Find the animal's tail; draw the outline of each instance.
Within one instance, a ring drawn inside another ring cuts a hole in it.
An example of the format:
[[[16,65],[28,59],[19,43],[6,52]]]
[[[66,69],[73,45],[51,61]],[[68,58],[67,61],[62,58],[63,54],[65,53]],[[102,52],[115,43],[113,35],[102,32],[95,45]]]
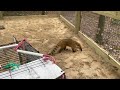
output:
[[[54,47],[51,52],[48,53],[48,55],[54,55],[57,48],[58,47]]]
[[[52,55],[53,56],[59,52],[60,50],[61,49],[57,46],[55,46],[49,54],[48,52],[48,55]]]

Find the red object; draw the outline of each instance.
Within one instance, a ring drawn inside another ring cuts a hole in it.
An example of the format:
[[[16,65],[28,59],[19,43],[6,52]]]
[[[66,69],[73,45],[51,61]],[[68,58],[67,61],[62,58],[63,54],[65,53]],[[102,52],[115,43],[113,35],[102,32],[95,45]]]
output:
[[[0,70],[2,67],[2,65],[0,65]]]
[[[23,44],[26,40],[27,39],[23,39],[22,41],[18,43],[18,46],[14,49],[16,50],[23,45]]]
[[[53,61],[54,64],[55,62],[55,58],[49,55],[45,54],[44,53],[43,57],[46,57],[42,59],[46,61],[49,60]]]

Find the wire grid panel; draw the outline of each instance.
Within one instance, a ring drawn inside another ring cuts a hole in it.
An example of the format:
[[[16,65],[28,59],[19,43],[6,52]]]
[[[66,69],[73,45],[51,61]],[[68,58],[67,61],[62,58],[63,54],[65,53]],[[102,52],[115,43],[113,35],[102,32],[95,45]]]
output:
[[[81,27],[80,25],[81,29],[80,30],[89,37],[95,41],[96,40],[96,36],[98,27],[99,15],[96,14],[91,12],[86,11],[82,11],[81,14],[82,19],[81,20]]]
[[[30,62],[26,62],[21,65],[18,69],[13,71],[10,69],[5,69],[1,68],[6,71],[3,72],[3,70],[1,74],[0,72],[0,78],[3,79],[37,79],[35,78],[42,79],[54,79],[59,77],[65,72],[61,70],[63,69],[61,69],[55,64],[51,61],[50,60],[44,61],[43,58],[45,57],[41,57],[32,55],[22,54],[22,61],[28,61]],[[27,40],[22,40],[24,41],[20,41],[23,43],[19,43],[18,45],[20,44],[20,47],[17,48],[21,49],[32,52],[38,52],[37,50],[33,48],[30,44],[25,41]],[[6,48],[7,50],[7,52],[12,52],[8,55],[10,55],[10,57],[14,57],[14,54],[18,54],[19,55],[15,49],[14,47],[12,48]],[[1,56],[6,57],[7,57],[8,60],[8,56],[6,54]],[[5,49],[1,49],[3,50],[1,52],[5,51]],[[19,57],[18,60],[20,59],[20,56],[17,57]],[[7,62],[11,61],[11,59],[8,61]],[[2,62],[2,66],[4,66],[3,64]],[[14,62],[16,63],[15,60]]]
[[[18,64],[22,64],[32,61],[39,59],[40,57],[35,56],[31,55],[29,55],[18,53],[15,51],[15,47],[12,47],[10,48],[1,49],[0,52],[0,65],[4,66],[10,62],[12,61],[13,62]],[[34,48],[29,44],[30,43],[24,42],[24,44],[23,44],[25,48],[26,51],[37,52],[39,52]],[[1,45],[1,47],[4,46],[6,46],[14,44],[15,43],[8,43],[10,44]],[[6,71],[8,69],[0,69],[0,72]],[[24,48],[19,48],[22,49]]]
[[[21,63],[22,64],[32,61],[36,60],[40,58],[39,56],[35,56],[26,54],[19,53],[19,55]],[[38,52],[35,48],[31,47],[33,46],[28,43],[29,42],[24,41],[22,42],[20,47],[18,47],[18,49],[32,52],[38,53],[39,51]]]
[[[1,73],[0,74],[0,79],[55,79],[62,75],[63,73],[64,75],[64,71],[62,71],[62,69],[57,66],[58,65],[52,63],[51,61],[43,62],[45,61],[41,58],[41,59],[36,60],[22,65],[19,67],[20,68],[14,71],[8,71]],[[44,65],[43,63],[44,62]]]
[[[117,22],[115,22],[115,20],[109,17],[105,17],[105,22],[104,29],[101,35],[103,44],[101,45],[99,45],[110,53],[108,54],[110,54],[118,61],[120,61],[120,23],[119,25],[120,20],[117,24]],[[99,19],[100,15],[98,14],[96,14],[90,11],[82,11],[81,16],[82,16],[81,23],[81,27],[80,25],[81,29],[80,30],[89,37],[96,42],[96,37],[98,33],[99,29],[98,27]],[[118,21],[117,19],[116,21]]]
[[[104,45],[103,43],[104,50],[105,49],[110,52],[111,56],[112,54],[116,60],[120,61],[120,26],[119,21],[117,25],[117,22],[115,23],[112,22],[116,19],[114,19],[107,17],[106,17],[104,30],[102,35],[103,37],[103,41]]]
[[[61,11],[61,15],[74,25],[75,25],[75,11]]]
[[[120,61],[120,20],[116,20],[108,17],[105,17],[105,21],[104,30],[101,35],[103,44],[101,45],[100,46],[109,52],[116,60]],[[98,32],[99,34],[98,22],[99,24],[99,19],[100,15],[92,12],[90,11],[82,11],[81,14],[81,19],[80,30],[90,38],[94,41],[96,42],[96,40],[97,38],[96,39]],[[74,25],[75,25],[75,11],[61,11],[61,15],[69,21]]]
[[[10,61],[14,62],[18,64],[20,64],[19,57],[16,51],[12,48],[8,48],[6,49],[0,50],[0,65],[4,66],[10,62]],[[0,72],[6,71],[8,69],[0,69]]]

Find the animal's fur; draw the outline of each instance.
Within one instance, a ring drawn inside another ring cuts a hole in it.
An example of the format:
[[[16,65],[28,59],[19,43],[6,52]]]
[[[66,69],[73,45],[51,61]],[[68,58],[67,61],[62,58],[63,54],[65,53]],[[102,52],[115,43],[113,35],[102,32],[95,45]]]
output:
[[[78,51],[75,49],[79,48],[82,52],[82,48],[81,45],[77,42],[71,39],[63,39],[58,42],[58,43],[49,54],[50,55],[55,55],[56,53],[60,53],[61,51],[66,49],[67,46],[71,47],[72,51],[74,52]]]

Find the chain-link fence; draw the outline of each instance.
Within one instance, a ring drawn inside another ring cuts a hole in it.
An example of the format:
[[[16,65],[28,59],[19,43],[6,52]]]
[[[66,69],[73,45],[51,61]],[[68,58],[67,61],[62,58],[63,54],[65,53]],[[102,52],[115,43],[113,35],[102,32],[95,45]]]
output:
[[[110,52],[110,54],[112,54],[116,59],[120,61],[120,24],[114,23],[114,20],[116,20],[108,17],[106,17],[105,24],[104,32],[102,33],[103,35],[102,34],[103,38],[103,46],[106,50]]]
[[[69,21],[74,25],[75,25],[75,11],[61,11],[61,13],[60,14]]]
[[[81,17],[80,30],[89,37],[96,42],[102,47],[110,53],[116,60],[120,61],[120,25],[119,23],[120,21],[118,20],[113,19],[109,17],[102,16],[98,14],[94,13],[91,11],[82,11],[81,13]],[[74,25],[75,25],[75,12],[73,11],[63,11],[62,10],[61,15],[69,21]],[[99,23],[101,22],[100,19],[100,18],[104,20],[104,22],[103,21],[102,24],[104,23],[103,29],[103,31],[100,31],[100,28],[99,28],[101,24]],[[103,43],[100,43],[101,42]]]
[[[96,39],[97,29],[98,27],[99,15],[97,15],[91,12],[86,11],[82,11],[84,12],[81,12],[81,19],[82,17],[81,22],[81,31],[95,41]]]

